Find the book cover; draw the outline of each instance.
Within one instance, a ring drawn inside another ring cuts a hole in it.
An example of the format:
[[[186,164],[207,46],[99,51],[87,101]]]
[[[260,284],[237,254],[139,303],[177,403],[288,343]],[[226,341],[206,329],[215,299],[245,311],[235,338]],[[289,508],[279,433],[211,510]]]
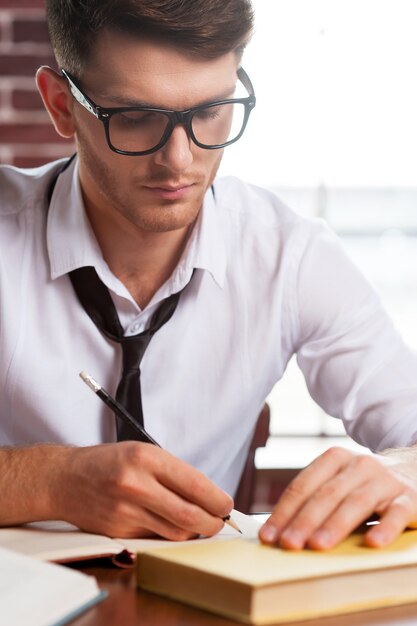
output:
[[[334,614],[354,612],[378,607],[417,602],[417,531],[406,531],[392,545],[382,549],[368,548],[362,542],[362,534],[352,535],[336,548],[321,552],[309,550],[289,551],[262,545],[255,540],[236,539],[208,544],[183,545],[167,549],[154,548],[138,554],[136,569],[137,586],[246,623],[263,624],[295,621]]]
[[[94,577],[54,564],[42,562],[26,556],[4,549],[0,547],[0,589],[1,623],[12,626],[62,626],[103,599],[108,594],[100,590]]]

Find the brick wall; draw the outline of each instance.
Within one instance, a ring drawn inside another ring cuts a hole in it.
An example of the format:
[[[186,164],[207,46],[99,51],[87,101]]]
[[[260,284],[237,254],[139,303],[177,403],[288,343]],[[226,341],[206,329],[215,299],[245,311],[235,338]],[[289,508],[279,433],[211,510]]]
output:
[[[44,108],[35,83],[35,74],[38,67],[44,64],[56,67],[48,37],[43,0],[0,0],[0,163],[7,163],[25,167],[32,167],[72,153],[74,149],[72,142],[61,138],[55,131]]]

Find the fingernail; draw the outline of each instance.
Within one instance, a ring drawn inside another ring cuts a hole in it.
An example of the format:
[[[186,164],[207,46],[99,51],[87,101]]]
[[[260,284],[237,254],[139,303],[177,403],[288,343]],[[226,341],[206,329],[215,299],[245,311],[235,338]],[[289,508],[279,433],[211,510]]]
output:
[[[378,528],[374,527],[371,532],[366,533],[365,537],[367,538],[367,543],[371,543],[375,547],[384,545],[386,542],[386,537],[384,532],[383,532]]]
[[[280,544],[282,547],[294,549],[299,549],[303,548],[305,542],[304,538],[300,532],[296,530],[287,530],[282,533],[280,540]]]
[[[273,543],[277,541],[278,537],[278,529],[274,526],[271,524],[265,524],[260,531],[260,538],[267,543]]]
[[[315,545],[315,546],[325,548],[330,546],[333,538],[332,534],[329,530],[323,529],[314,533],[311,538]]]

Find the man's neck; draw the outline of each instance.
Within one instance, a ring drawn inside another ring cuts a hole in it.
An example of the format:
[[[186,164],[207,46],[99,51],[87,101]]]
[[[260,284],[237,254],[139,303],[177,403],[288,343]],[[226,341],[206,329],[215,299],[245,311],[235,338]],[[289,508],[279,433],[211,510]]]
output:
[[[155,232],[145,231],[129,223],[113,225],[105,224],[87,211],[94,232],[103,254],[104,258],[111,270],[126,287],[141,309],[144,309],[158,290],[169,278],[178,264],[182,255],[193,228],[193,224],[182,229],[166,232]]]

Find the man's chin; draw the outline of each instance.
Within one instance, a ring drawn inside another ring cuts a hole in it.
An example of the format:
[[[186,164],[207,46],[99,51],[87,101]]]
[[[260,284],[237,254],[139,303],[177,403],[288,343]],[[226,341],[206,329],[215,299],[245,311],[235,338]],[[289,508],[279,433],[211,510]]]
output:
[[[128,217],[137,227],[146,232],[161,232],[159,233],[181,230],[189,227],[195,222],[201,208],[202,204],[190,206],[182,203],[174,203],[170,202],[157,206],[153,206],[144,211],[143,207],[135,214]]]

